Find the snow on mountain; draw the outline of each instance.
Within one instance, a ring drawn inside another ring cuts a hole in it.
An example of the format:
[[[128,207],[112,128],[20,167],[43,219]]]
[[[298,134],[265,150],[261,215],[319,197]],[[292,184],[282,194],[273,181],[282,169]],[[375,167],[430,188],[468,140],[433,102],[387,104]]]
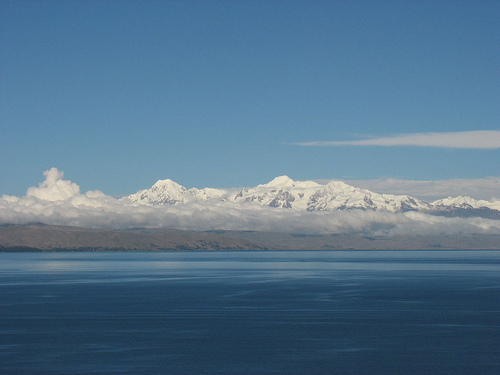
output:
[[[472,198],[463,196],[453,197],[449,197],[444,199],[438,200],[432,203],[433,206],[439,209],[448,209],[452,208],[461,209],[474,209],[487,208],[495,210],[500,210],[500,201],[496,201],[476,200]]]
[[[430,209],[430,205],[426,202],[407,196],[401,196],[375,193],[368,190],[355,188],[342,182],[335,181],[327,184],[325,188],[314,194],[308,205],[308,210],[321,211],[339,210],[360,209],[384,210],[392,212],[398,212],[424,210]]]
[[[193,201],[204,201],[225,196],[227,193],[225,190],[208,188],[200,189],[195,188],[187,189],[183,186],[169,179],[164,180],[159,180],[149,189],[142,190],[127,197],[129,199],[134,202],[149,205],[179,204],[186,203]]]
[[[187,190],[186,188],[169,179],[164,180],[159,180],[149,189],[142,190],[127,197],[134,202],[151,205],[183,203],[184,203],[185,199],[184,197]]]
[[[140,191],[127,197],[131,201],[142,204],[151,205],[175,205],[193,202],[203,202],[207,204],[217,204],[221,202],[240,205],[255,204],[277,208],[285,208],[300,211],[327,211],[361,209],[366,210],[382,210],[392,212],[419,211],[431,211],[434,207],[429,203],[404,195],[378,194],[365,189],[359,189],[339,181],[332,181],[327,184],[321,184],[311,181],[295,181],[287,176],[279,176],[268,183],[249,188],[243,188],[236,192],[227,190],[206,188],[202,189],[193,188],[187,189],[171,180],[160,180],[149,189]]]
[[[201,189],[194,188],[188,189],[169,179],[156,182],[150,189],[142,190],[125,198],[136,203],[153,206],[164,205],[177,205],[191,203],[199,203],[210,206],[223,205],[231,207],[248,208],[262,206],[300,211],[372,210],[374,211],[399,212],[415,211],[444,216],[477,216],[495,219],[500,219],[500,202],[479,200],[468,197],[447,198],[430,203],[405,195],[380,194],[364,189],[357,188],[340,181],[332,181],[326,184],[321,184],[311,181],[295,181],[287,176],[280,176],[267,183],[248,188],[244,188],[237,190],[228,190],[207,188]]]
[[[188,192],[194,201],[206,201],[214,199],[224,200],[222,199],[227,195],[227,191],[222,189],[206,188],[200,189],[194,188],[192,188],[188,190]]]
[[[296,182],[285,176],[275,178],[270,183],[251,188],[243,188],[229,200],[236,202],[254,202],[273,207],[288,208],[303,211],[327,211],[357,209],[384,210],[392,212],[426,209],[431,208],[428,203],[406,196],[387,195],[379,194],[363,189],[359,189],[339,181],[332,181],[324,186],[312,181]]]
[[[259,185],[253,188],[243,188],[227,200],[237,203],[243,203],[254,202],[262,205],[279,208],[292,208],[300,210],[304,210],[308,207],[303,203],[319,189],[323,186],[311,181],[299,182],[295,182],[287,176],[280,176],[265,184]]]

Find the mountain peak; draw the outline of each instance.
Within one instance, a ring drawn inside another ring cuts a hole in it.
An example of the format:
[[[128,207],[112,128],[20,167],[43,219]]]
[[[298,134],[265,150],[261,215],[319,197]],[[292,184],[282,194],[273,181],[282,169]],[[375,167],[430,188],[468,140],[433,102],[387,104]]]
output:
[[[129,196],[132,201],[141,203],[154,205],[167,203],[170,204],[176,204],[184,201],[184,193],[188,190],[171,179],[166,179],[164,180],[159,180],[149,189],[143,190]]]
[[[289,187],[293,186],[294,182],[291,178],[285,175],[281,176],[279,176],[275,178],[267,184],[265,185],[270,186],[289,186]]]
[[[155,187],[163,187],[184,188],[184,187],[174,181],[170,179],[165,179],[163,180],[159,180],[152,186]]]

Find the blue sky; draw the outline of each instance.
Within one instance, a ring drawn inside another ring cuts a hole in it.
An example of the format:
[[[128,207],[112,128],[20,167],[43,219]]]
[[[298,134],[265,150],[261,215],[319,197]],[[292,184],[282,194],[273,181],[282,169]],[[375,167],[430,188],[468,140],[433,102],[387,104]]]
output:
[[[397,144],[393,146],[355,144],[361,140],[430,133],[443,140],[450,133],[461,133],[467,141],[475,131],[486,130],[495,132],[481,133],[498,144],[500,124],[500,1],[44,1],[0,0],[0,194],[20,195],[43,179],[42,172],[55,166],[85,191],[97,189],[118,197],[151,186],[156,180],[170,178],[187,187],[223,187],[252,186],[285,174],[297,180],[318,179],[341,179],[364,180],[386,178],[416,180],[475,179],[500,176],[500,147],[480,148],[481,138],[471,145],[449,147]],[[309,142],[334,142],[328,145],[302,144]]]

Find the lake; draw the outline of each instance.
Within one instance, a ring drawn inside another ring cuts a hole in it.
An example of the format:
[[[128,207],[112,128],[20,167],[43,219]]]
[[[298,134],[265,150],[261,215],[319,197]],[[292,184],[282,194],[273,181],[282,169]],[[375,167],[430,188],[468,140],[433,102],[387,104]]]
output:
[[[0,374],[467,374],[500,374],[500,251],[284,251],[244,252],[0,253]]]

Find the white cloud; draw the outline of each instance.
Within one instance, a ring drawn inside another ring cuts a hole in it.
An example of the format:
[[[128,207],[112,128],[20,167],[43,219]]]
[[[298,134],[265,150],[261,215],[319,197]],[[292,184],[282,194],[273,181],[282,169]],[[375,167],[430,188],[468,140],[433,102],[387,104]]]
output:
[[[411,212],[397,214],[379,211],[368,211],[302,212],[285,209],[280,209],[257,205],[237,206],[227,202],[222,202],[217,206],[210,206],[203,203],[196,203],[172,206],[147,206],[134,203],[126,199],[118,200],[99,191],[90,191],[82,194],[78,185],[70,181],[64,180],[61,172],[54,168],[44,173],[47,179],[37,187],[29,188],[26,195],[22,197],[4,196],[0,197],[0,223],[8,223],[19,224],[31,222],[88,227],[118,228],[145,227],[166,227],[195,230],[209,230],[216,229],[269,231],[312,234],[354,233],[375,234],[438,234],[491,233],[500,234],[500,221],[477,218],[446,218]]]
[[[377,138],[349,141],[326,141],[298,142],[294,143],[295,145],[306,146],[381,146],[385,147],[398,146],[407,146],[426,147],[449,148],[478,149],[500,149],[500,131],[488,130],[481,130],[479,131],[449,132],[437,133],[418,133],[399,135]]]
[[[46,179],[44,182],[40,183],[38,187],[32,187],[27,190],[27,197],[35,197],[42,200],[51,201],[58,201],[67,199],[80,193],[80,189],[78,185],[67,180],[63,180],[64,173],[56,168],[51,168],[50,170],[43,172]]]

